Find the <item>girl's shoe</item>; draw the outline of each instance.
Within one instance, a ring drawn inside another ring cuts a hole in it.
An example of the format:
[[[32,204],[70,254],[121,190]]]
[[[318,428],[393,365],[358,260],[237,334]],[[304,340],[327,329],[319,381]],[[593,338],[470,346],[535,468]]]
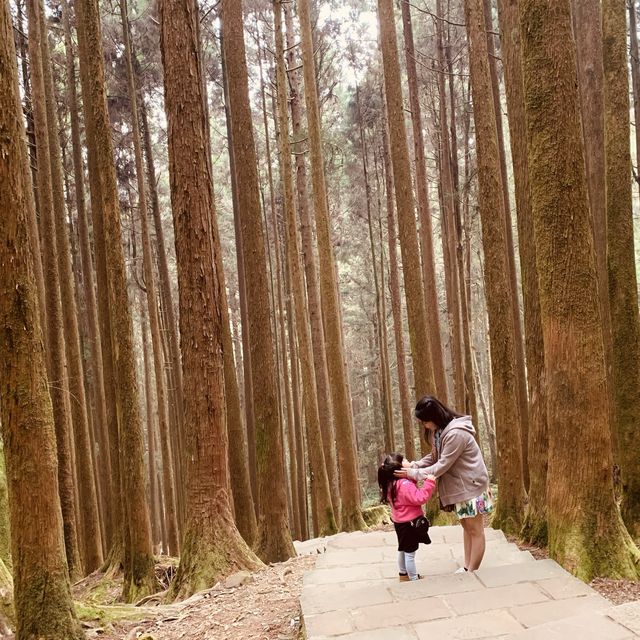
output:
[[[413,581],[415,581],[423,579],[423,576],[419,574],[417,574],[416,579],[415,577]]]
[[[407,573],[399,573],[399,581],[402,582],[410,581],[410,579]]]

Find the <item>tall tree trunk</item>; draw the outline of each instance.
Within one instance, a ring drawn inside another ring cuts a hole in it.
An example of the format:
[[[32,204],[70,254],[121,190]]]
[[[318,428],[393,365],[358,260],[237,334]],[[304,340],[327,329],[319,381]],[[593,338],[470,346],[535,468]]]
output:
[[[595,575],[637,577],[640,554],[628,535],[615,502],[613,483],[609,411],[602,393],[602,382],[605,378],[605,360],[598,300],[592,295],[597,269],[589,220],[589,205],[581,131],[575,48],[567,45],[572,39],[569,0],[558,0],[551,5],[545,0],[520,0],[520,21],[532,204],[538,268],[547,389],[547,413],[549,432],[548,502],[549,546],[551,555],[583,580],[589,580]]]
[[[77,462],[77,477],[81,512],[83,537],[81,544],[84,568],[87,573],[99,568],[103,561],[101,533],[99,521],[97,494],[94,479],[91,446],[84,381],[84,371],[81,350],[73,273],[71,263],[71,253],[64,196],[63,170],[58,130],[57,109],[49,50],[46,38],[42,38],[41,42],[48,124],[49,154],[51,164],[53,205],[57,252],[57,259],[68,370],[68,382],[75,451]],[[41,33],[46,34],[44,4],[40,3],[40,19]]]
[[[588,192],[597,262],[597,289],[601,306],[601,313],[605,335],[605,352],[607,360],[607,379],[611,398],[613,398],[612,375],[612,360],[611,323],[608,276],[607,271],[607,224],[605,146],[603,43],[601,0],[571,0],[571,7],[573,22],[573,35],[576,42],[578,78]]]
[[[260,563],[241,537],[233,522],[228,485],[228,438],[225,426],[223,335],[221,304],[223,275],[215,255],[219,250],[215,243],[213,185],[209,161],[197,21],[199,16],[195,0],[164,0],[160,4],[161,44],[168,129],[170,181],[177,256],[185,413],[184,418],[186,454],[186,509],[181,560],[171,588],[172,597],[187,597],[214,584],[219,577],[239,567],[256,568]]]
[[[415,218],[415,203],[413,195],[404,114],[399,62],[392,0],[378,0],[378,11],[385,86],[387,119],[389,124],[390,144],[402,260],[415,384],[415,395],[419,397],[435,390],[433,364],[427,325],[427,311],[422,283],[418,239]],[[438,309],[428,309],[432,317],[438,314]],[[421,434],[422,448],[427,449],[423,434]]]
[[[627,39],[626,11],[623,3],[603,0],[604,109],[605,137],[607,249],[612,338],[612,383],[617,449],[615,457],[620,466],[622,487],[621,511],[624,522],[634,538],[640,538],[640,464],[637,453],[640,449],[640,437],[637,427],[640,416],[640,321],[635,260],[632,198],[629,101],[629,84],[626,45]]]
[[[70,588],[57,479],[56,439],[52,406],[48,388],[42,328],[39,323],[37,284],[35,280],[34,260],[40,258],[35,252],[28,219],[35,216],[17,72],[11,15],[8,2],[3,2],[0,12],[0,95],[0,128],[4,133],[0,148],[0,207],[3,212],[12,211],[13,215],[4,217],[0,229],[0,323],[3,328],[0,340],[0,417],[6,460],[10,509],[15,608],[18,638],[45,638],[53,640],[82,639],[83,634],[76,620]]]
[[[313,225],[308,190],[307,165],[304,140],[306,136],[303,120],[303,101],[299,70],[297,66],[296,47],[292,4],[286,2],[283,6],[286,28],[286,39],[289,85],[291,89],[289,101],[291,112],[297,198],[297,206],[302,238],[302,245],[313,353],[313,361],[316,380],[319,417],[323,437],[325,456],[325,462],[331,486],[334,511],[340,508],[339,475],[337,459],[335,422],[338,418],[334,411],[327,358],[327,349],[317,262],[315,257]]]
[[[505,287],[505,274],[509,274],[509,267],[504,200],[494,106],[491,83],[483,4],[483,0],[465,0],[465,11],[470,50],[470,68],[477,146],[479,189],[478,197],[485,259],[484,273],[487,295],[495,419],[497,427],[499,451],[498,460],[498,479],[500,494],[492,525],[511,533],[518,533],[522,524],[525,502],[517,379],[516,344],[514,326],[514,296],[511,290],[511,278]]]
[[[90,389],[93,399],[94,414],[93,418],[94,430],[97,436],[100,451],[98,476],[105,507],[103,515],[106,536],[105,547],[110,548],[114,534],[111,510],[106,502],[112,491],[110,450],[109,450],[107,426],[108,422],[101,341],[94,284],[93,267],[85,202],[85,188],[77,97],[74,55],[68,1],[62,0],[62,13],[65,36],[67,102],[70,116],[73,162],[73,170],[79,244],[84,287],[82,292],[86,309],[86,321],[90,354]]]
[[[436,286],[431,215],[430,211],[422,119],[418,85],[416,59],[410,4],[408,0],[401,1],[404,40],[405,44],[405,61],[407,72],[416,172],[416,189],[418,212],[420,224],[420,241],[425,289],[425,303],[427,308],[434,310],[432,321],[428,325],[429,338],[433,363],[436,393],[445,403],[447,399],[447,390],[440,327],[439,305]]]
[[[498,72],[498,58],[495,51],[493,28],[491,0],[484,0],[484,21],[486,32],[490,74],[494,105],[503,195],[505,227],[507,247],[508,272],[511,288],[515,347],[516,385],[516,390],[519,407],[522,454],[522,465],[525,488],[529,486],[528,451],[529,412],[527,392],[527,372],[525,364],[525,351],[521,321],[519,297],[515,258],[506,156],[502,116],[502,110]]]
[[[286,230],[286,261],[289,275],[290,291],[295,309],[295,324],[298,340],[297,360],[301,365],[303,399],[305,414],[308,452],[311,469],[311,485],[316,525],[315,536],[330,535],[336,531],[336,523],[332,506],[329,482],[324,456],[324,450],[319,416],[318,401],[310,331],[303,276],[300,260],[300,249],[295,212],[287,106],[287,83],[285,73],[284,45],[282,29],[282,0],[273,0],[275,27],[277,104],[279,128],[279,150],[280,172],[283,185],[283,206]]]
[[[448,125],[447,100],[445,72],[444,40],[442,22],[444,15],[441,0],[437,0],[437,12],[440,17],[436,22],[439,70],[437,74],[439,101],[440,145],[440,167],[442,198],[443,207],[441,213],[443,228],[447,230],[443,235],[443,253],[446,252],[445,267],[448,271],[449,281],[447,303],[450,326],[449,331],[451,338],[451,353],[454,375],[456,405],[461,408],[465,406],[465,390],[460,302],[460,290],[456,251],[457,241],[457,231],[455,223],[456,207],[455,203],[456,195],[452,171],[450,133]]]
[[[634,176],[637,183],[640,187],[640,79],[640,55],[638,41],[637,12],[636,0],[629,0],[628,4],[629,20],[630,41],[631,49],[630,57],[632,84],[633,90],[633,105],[635,132],[636,168]]]
[[[37,187],[39,195],[40,214],[43,237],[48,240],[43,246],[46,304],[47,338],[50,389],[55,421],[58,458],[58,480],[63,517],[67,561],[72,579],[78,578],[82,571],[79,549],[78,515],[76,509],[74,495],[74,478],[72,465],[71,444],[72,425],[67,401],[66,363],[58,271],[51,169],[48,136],[48,127],[45,90],[45,74],[42,56],[43,34],[38,0],[29,0],[27,4],[29,36],[29,48],[34,114],[34,125],[38,157]]]
[[[318,247],[320,286],[328,368],[331,372],[330,383],[336,438],[337,455],[340,474],[340,495],[341,499],[340,526],[342,530],[349,531],[365,529],[361,511],[353,416],[344,352],[344,343],[342,329],[342,316],[335,260],[331,236],[321,134],[321,121],[318,101],[309,0],[297,0],[298,15],[300,22],[305,99],[307,113],[309,144],[313,190],[313,199]]]
[[[524,309],[524,323],[529,399],[529,475],[528,506],[522,534],[531,543],[545,545],[547,541],[546,508],[548,448],[543,336],[540,313],[540,300],[538,290],[538,276],[527,153],[527,139],[522,71],[522,58],[518,22],[519,16],[517,0],[499,0],[499,22],[502,35],[501,44],[514,174],[521,274]]]
[[[164,497],[168,555],[179,556],[179,548],[173,456],[170,444],[170,430],[168,408],[168,401],[161,341],[155,278],[148,222],[148,204],[138,110],[138,101],[129,24],[127,0],[120,0],[120,5],[127,72],[128,88],[131,116],[138,196],[138,211],[140,220],[143,255],[143,270],[146,289],[147,311],[149,319],[155,377],[156,399],[161,440]]]
[[[237,215],[241,216],[241,231],[245,270],[247,299],[252,303],[248,310],[253,390],[260,389],[260,396],[254,395],[254,414],[256,437],[256,457],[260,508],[256,553],[266,562],[282,561],[295,554],[288,527],[284,452],[279,411],[279,396],[276,375],[276,364],[273,348],[274,337],[269,296],[267,266],[260,199],[260,190],[249,97],[247,67],[244,42],[242,4],[241,0],[222,0],[221,21],[225,32],[224,45],[232,135],[230,142],[234,149],[236,181],[239,186]]]
[[[399,270],[397,254],[397,230],[393,191],[393,178],[390,158],[388,126],[385,119],[383,126],[383,159],[385,186],[390,272],[389,283],[391,298],[398,377],[399,392],[403,430],[405,456],[410,460],[416,460],[415,434],[408,379],[402,316]]]
[[[125,564],[123,595],[126,601],[134,601],[156,589],[148,507],[146,499],[142,425],[140,414],[132,325],[121,236],[119,203],[110,126],[107,108],[100,20],[98,4],[93,0],[77,4],[78,31],[81,72],[83,76],[83,100],[89,140],[89,156],[93,156],[92,164],[100,179],[91,183],[94,221],[95,244],[104,243],[110,317],[119,436],[121,475],[125,521],[124,542],[128,560]]]

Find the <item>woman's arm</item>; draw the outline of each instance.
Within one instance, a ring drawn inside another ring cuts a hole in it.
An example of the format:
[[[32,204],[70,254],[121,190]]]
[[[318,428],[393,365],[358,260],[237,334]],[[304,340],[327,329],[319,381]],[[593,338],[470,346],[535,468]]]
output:
[[[410,468],[415,468],[413,469],[428,467],[432,466],[435,462],[435,455],[433,450],[428,455],[419,460],[410,463]]]
[[[407,469],[407,476],[417,481],[426,478],[429,474],[440,478],[452,466],[462,453],[466,446],[466,440],[463,434],[458,431],[453,432],[443,439],[441,456],[435,464],[424,468],[416,469]]]

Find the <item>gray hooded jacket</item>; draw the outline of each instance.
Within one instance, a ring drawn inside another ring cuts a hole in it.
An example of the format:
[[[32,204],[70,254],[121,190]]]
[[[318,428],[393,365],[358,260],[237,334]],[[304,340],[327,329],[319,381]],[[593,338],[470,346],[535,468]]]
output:
[[[475,430],[469,416],[453,419],[440,433],[440,447],[438,452],[434,446],[431,453],[419,461],[413,462],[408,470],[409,477],[415,480],[423,480],[428,475],[434,475],[438,480],[438,489],[441,502],[446,506],[472,499],[480,495],[487,489],[489,480],[487,470],[479,447],[475,439]]]

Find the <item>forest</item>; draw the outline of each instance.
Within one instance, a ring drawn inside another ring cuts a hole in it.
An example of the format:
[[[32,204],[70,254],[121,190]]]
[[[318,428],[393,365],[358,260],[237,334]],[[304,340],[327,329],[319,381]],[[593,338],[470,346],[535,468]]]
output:
[[[386,454],[399,450],[412,461],[431,451],[413,412],[417,400],[428,393],[473,420],[497,505],[487,526],[541,550],[580,580],[612,579],[640,591],[640,321],[635,233],[640,231],[640,6],[632,0],[0,0],[0,638],[53,640],[89,638],[92,612],[135,620],[135,609],[155,603],[168,610],[240,572],[256,574],[297,557],[298,542],[378,528],[389,517],[379,498],[377,469]],[[433,526],[455,524],[434,499],[425,508]],[[192,638],[245,638],[216,630]]]

